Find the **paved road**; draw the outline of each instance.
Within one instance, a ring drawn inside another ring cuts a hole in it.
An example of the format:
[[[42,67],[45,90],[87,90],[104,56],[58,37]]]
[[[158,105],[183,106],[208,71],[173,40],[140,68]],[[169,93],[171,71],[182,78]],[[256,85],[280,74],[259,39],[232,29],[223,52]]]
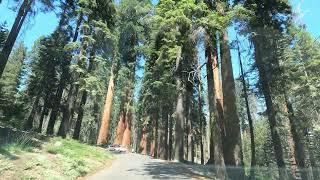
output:
[[[213,179],[212,168],[200,165],[186,165],[181,163],[169,162],[157,159],[151,159],[150,157],[142,155],[128,153],[130,154],[121,154],[115,155],[116,159],[111,166],[87,178],[89,180],[138,180],[161,179],[175,179],[179,180],[188,179]]]

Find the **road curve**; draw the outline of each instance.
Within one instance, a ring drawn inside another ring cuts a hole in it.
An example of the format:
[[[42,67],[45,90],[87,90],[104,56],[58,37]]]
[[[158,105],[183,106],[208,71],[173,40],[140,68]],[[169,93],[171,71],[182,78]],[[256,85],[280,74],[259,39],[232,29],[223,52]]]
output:
[[[115,154],[116,159],[111,166],[97,173],[92,175],[87,178],[89,180],[138,180],[161,179],[179,180],[188,179],[214,179],[212,174],[213,168],[201,165],[188,165],[180,163],[173,162],[169,162],[157,159],[153,159],[148,156],[137,154],[130,153],[126,154]]]

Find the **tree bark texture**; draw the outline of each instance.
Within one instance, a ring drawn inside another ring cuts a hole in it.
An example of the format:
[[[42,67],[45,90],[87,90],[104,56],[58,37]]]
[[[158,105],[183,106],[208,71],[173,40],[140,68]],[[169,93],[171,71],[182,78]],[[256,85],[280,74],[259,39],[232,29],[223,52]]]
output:
[[[114,93],[114,77],[112,72],[111,74],[108,87],[103,114],[102,121],[98,137],[97,141],[97,145],[107,144],[107,141],[109,131],[109,127],[112,110],[113,97]]]
[[[141,141],[140,140],[139,150],[138,152],[144,155],[148,154],[147,153],[147,143],[148,145],[147,140],[147,134],[146,130],[147,132],[147,128],[145,125],[142,130]]]
[[[126,128],[125,125],[125,109],[122,109],[125,107],[122,107],[121,111],[120,109],[119,117],[119,121],[117,126],[115,140],[114,139],[114,144],[116,144],[121,145],[124,132]]]
[[[24,126],[24,130],[31,130],[33,127],[34,120],[38,119],[36,117],[37,112],[39,108],[38,105],[39,107],[40,96],[38,96],[40,95],[36,96],[36,98],[33,104],[32,109],[26,122]]]
[[[285,98],[286,108],[289,120],[290,126],[290,130],[292,135],[293,143],[294,141],[294,146],[295,158],[298,166],[300,170],[301,175],[301,179],[304,180],[308,179],[308,174],[306,168],[306,164],[305,149],[304,144],[300,136],[299,130],[298,123],[299,122],[294,113],[294,110],[291,102],[287,94],[286,93],[284,94]]]
[[[228,43],[228,36],[225,31],[221,40],[221,68],[222,78],[223,100],[224,119],[226,130],[226,135],[224,139],[224,150],[225,162],[227,166],[234,166],[239,167],[238,172],[228,172],[230,178],[236,177],[243,179],[244,177],[244,173],[241,166],[243,166],[242,157],[242,148],[240,128],[240,122],[237,113],[236,107],[235,86],[230,51]]]
[[[176,106],[175,119],[176,117],[175,132],[175,141],[174,156],[175,160],[179,161],[180,162],[184,161],[184,125],[185,115],[183,101],[184,101],[183,94],[183,90],[182,79],[181,79],[178,74],[175,78],[176,78],[176,83],[178,94]]]

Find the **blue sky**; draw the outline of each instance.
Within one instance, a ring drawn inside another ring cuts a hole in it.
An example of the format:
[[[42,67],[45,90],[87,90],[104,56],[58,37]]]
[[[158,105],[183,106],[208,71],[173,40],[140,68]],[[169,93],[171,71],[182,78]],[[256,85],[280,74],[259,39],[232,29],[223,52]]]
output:
[[[47,35],[51,34],[54,30],[56,27],[58,23],[58,19],[54,12],[48,13],[41,13],[41,12],[32,17],[28,17],[25,22],[18,37],[17,41],[21,42],[22,41],[28,47],[29,51],[35,40],[37,40],[40,36]],[[17,13],[12,10],[11,9],[15,7],[15,3],[12,3],[12,0],[3,0],[3,1],[0,5],[0,23],[6,22],[8,30],[12,28],[11,27],[14,21],[15,17]]]
[[[301,15],[300,16],[297,20],[302,23],[306,25],[309,32],[313,34],[314,37],[319,37],[320,35],[320,1],[318,0],[290,0],[290,1],[294,8],[296,12],[297,12]]]

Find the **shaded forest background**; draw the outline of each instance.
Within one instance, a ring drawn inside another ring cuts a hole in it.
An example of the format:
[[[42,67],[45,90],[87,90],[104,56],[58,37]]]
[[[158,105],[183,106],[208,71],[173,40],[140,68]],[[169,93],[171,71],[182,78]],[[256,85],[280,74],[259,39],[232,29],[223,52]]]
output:
[[[319,179],[320,133],[319,121],[320,91],[320,42],[306,31],[304,26],[295,22],[292,8],[287,0],[215,0],[161,0],[155,4],[147,0],[124,0],[115,2],[111,0],[16,0],[11,4],[16,8],[17,15],[12,28],[8,29],[4,23],[0,25],[0,124],[4,126],[56,136],[72,138],[85,143],[101,145],[112,144],[119,144],[140,153],[163,159],[206,164],[214,164],[217,177],[235,179],[256,178],[307,179]],[[39,37],[29,52],[23,43],[15,43],[24,21],[40,11],[45,12],[55,11],[59,19],[58,25],[51,35]],[[235,28],[238,39],[231,41],[227,33],[230,27]],[[233,76],[235,60],[240,70],[240,77]],[[230,50],[238,51],[238,58],[231,59]]]

